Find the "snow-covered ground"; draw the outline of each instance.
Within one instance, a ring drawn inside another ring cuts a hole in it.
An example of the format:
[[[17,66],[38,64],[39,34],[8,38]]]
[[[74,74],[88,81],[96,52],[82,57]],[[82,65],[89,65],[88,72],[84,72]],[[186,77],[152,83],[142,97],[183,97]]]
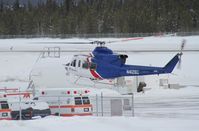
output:
[[[99,131],[103,130],[106,131],[111,131],[109,130],[119,131],[123,130],[128,131],[136,130],[143,131],[185,131],[189,130],[194,131],[198,131],[199,127],[198,123],[199,119],[199,96],[198,98],[199,90],[197,87],[188,87],[177,90],[175,89],[153,89],[149,91],[144,94],[135,94],[135,117],[97,117],[93,116],[85,117],[77,117],[79,116],[71,117],[62,117],[50,116],[45,118],[33,120],[23,121],[6,121],[4,120],[0,121],[0,127],[2,131],[14,131],[12,130],[19,131],[49,131],[60,130],[58,131],[71,130],[76,131],[83,130],[94,131],[92,130]]]
[[[42,119],[26,121],[0,121],[0,129],[3,131],[9,131],[13,130],[17,131],[38,130],[38,131],[71,130],[75,131],[82,130],[104,130],[111,131],[109,130],[119,131],[123,130],[128,131],[136,130],[143,131],[185,131],[189,130],[194,131],[198,131],[199,127],[198,123],[199,119],[199,87],[195,87],[199,85],[199,69],[198,71],[199,63],[198,59],[199,57],[199,52],[184,52],[182,60],[182,65],[181,70],[174,69],[174,74],[162,76],[149,76],[145,78],[148,87],[152,88],[151,90],[147,91],[143,94],[135,94],[135,117],[77,117],[63,118],[52,116]],[[73,55],[83,50],[84,52],[91,51],[96,45],[68,45],[61,43],[55,45],[47,42],[84,41],[89,41],[86,39],[80,39],[74,38],[69,40],[63,39],[52,39],[46,38],[44,39],[8,39],[0,40],[0,88],[8,87],[9,88],[27,87],[30,76],[30,74],[34,75],[38,83],[43,88],[51,86],[54,87],[66,87],[69,80],[65,74],[66,73],[63,65],[70,61]],[[186,39],[186,43],[185,50],[199,50],[199,36],[191,36],[189,37],[147,37],[141,40],[129,41],[130,42],[110,44],[106,45],[112,49],[129,55],[127,62],[129,64],[163,66],[174,56],[176,52],[130,52],[133,50],[179,50],[182,39]],[[62,52],[60,58],[43,58],[36,62],[36,61],[41,52],[33,52],[36,51],[40,51],[45,47],[49,47],[60,46],[62,51],[69,51],[73,50],[76,52]],[[187,87],[176,90],[177,89],[163,89],[157,88],[158,78],[165,77],[169,78],[170,83],[178,83],[181,85],[186,85]],[[103,90],[99,90],[105,92],[109,95],[111,94],[111,90]],[[103,39],[108,41],[114,39]],[[20,52],[22,51],[28,51],[26,52]],[[94,93],[97,92],[93,90]]]
[[[37,120],[23,121],[0,121],[0,127],[2,131],[56,131],[63,131],[67,130],[74,131],[80,131],[84,130],[89,131],[134,131],[132,130],[141,131],[189,131],[198,131],[198,121],[194,120],[171,119],[154,118],[130,117],[70,117],[66,118],[52,117],[48,117],[46,118]]]
[[[179,89],[160,89],[154,88],[147,92],[147,90],[144,95],[142,94],[137,94],[135,97],[135,112],[136,116],[147,117],[152,118],[150,117],[163,118],[175,118],[188,119],[192,119],[199,120],[199,89],[198,87],[194,87],[188,86],[190,87],[186,87]]]

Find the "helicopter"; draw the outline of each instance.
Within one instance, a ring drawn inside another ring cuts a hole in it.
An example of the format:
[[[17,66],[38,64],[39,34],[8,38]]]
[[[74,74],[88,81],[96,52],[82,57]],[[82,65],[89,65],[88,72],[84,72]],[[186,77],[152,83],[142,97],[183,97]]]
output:
[[[155,75],[172,73],[173,70],[177,64],[177,63],[181,64],[181,57],[183,53],[182,52],[185,44],[185,40],[182,41],[182,42],[180,51],[164,66],[162,67],[149,66],[135,65],[130,65],[126,64],[126,60],[129,56],[125,54],[120,54],[116,53],[112,50],[105,46],[106,42],[104,41],[93,41],[89,43],[92,44],[98,44],[95,48],[91,53],[87,54],[80,54],[74,55],[74,56],[71,61],[65,65],[65,68],[68,74],[71,73],[75,75],[81,77],[85,77],[94,80],[113,79],[125,76],[134,76]]]

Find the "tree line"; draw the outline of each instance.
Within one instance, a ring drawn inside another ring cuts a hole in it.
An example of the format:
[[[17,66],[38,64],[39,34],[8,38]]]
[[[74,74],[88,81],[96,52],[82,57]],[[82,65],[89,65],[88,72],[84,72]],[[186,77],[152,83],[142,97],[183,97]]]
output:
[[[61,4],[56,2],[56,0],[46,0],[46,2],[38,2],[37,6],[33,6],[33,5],[30,1],[25,5],[20,4],[19,0],[16,0],[15,3],[10,6],[6,6],[3,0],[0,3],[0,35],[21,35],[60,34],[85,34],[100,33],[135,33],[168,32],[199,31],[199,0],[62,0]]]

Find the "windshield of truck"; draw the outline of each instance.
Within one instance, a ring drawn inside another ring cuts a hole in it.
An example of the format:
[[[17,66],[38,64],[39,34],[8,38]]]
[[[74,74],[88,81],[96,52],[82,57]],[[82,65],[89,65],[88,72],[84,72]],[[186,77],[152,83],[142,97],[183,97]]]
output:
[[[82,105],[82,102],[81,97],[75,97],[75,105]]]
[[[90,104],[90,101],[88,97],[82,97],[83,101],[83,104]]]

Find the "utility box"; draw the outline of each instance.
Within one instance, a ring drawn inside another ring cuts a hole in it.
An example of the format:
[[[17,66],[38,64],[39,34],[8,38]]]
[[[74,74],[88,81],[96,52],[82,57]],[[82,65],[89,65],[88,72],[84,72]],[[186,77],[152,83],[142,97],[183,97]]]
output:
[[[116,79],[117,83],[116,81],[117,86],[121,86],[122,87],[126,85],[125,78],[126,77],[120,77]]]
[[[168,84],[169,85],[168,79],[159,79],[159,86],[164,88],[168,88]]]
[[[168,88],[173,89],[179,89],[180,87],[180,85],[178,84],[168,84]]]
[[[122,116],[123,115],[123,111],[122,106],[123,108],[122,104],[122,100],[120,99],[111,99],[110,103],[111,101],[111,116]]]

